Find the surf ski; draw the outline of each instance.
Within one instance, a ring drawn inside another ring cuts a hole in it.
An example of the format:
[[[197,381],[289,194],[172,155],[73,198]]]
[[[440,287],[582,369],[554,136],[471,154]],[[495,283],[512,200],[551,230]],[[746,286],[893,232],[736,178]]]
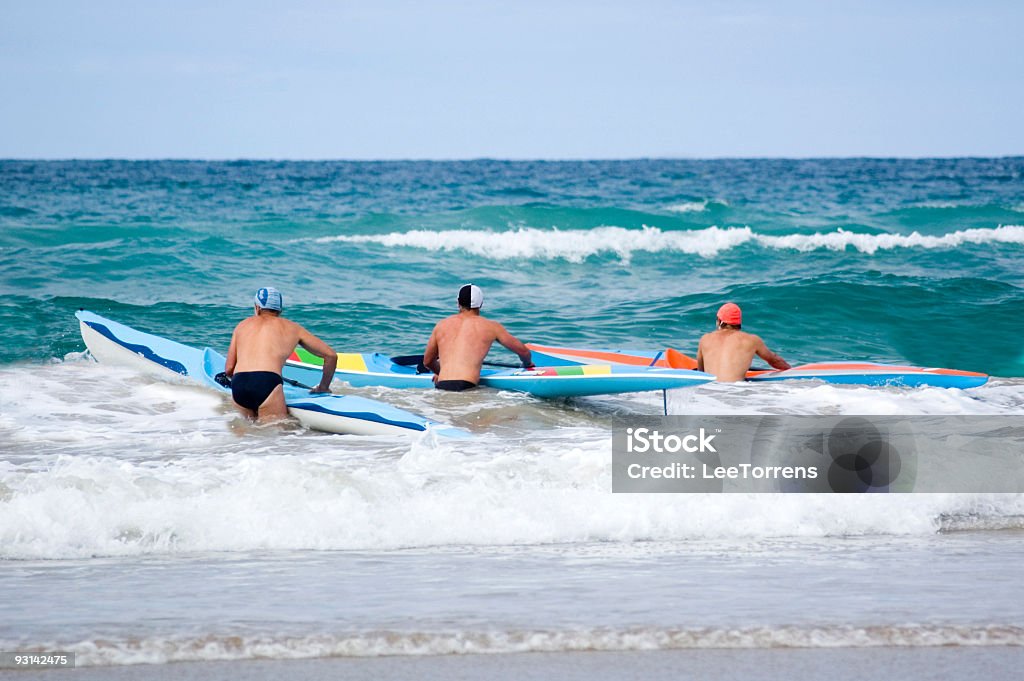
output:
[[[494,369],[485,367],[481,373],[480,385],[496,389],[527,393],[542,398],[556,398],[590,396],[692,387],[713,381],[713,376],[692,370],[667,367],[635,367],[610,364],[576,364],[571,365],[539,366],[531,369],[513,368]],[[354,386],[383,386],[395,388],[433,388],[432,373],[418,373],[416,366],[396,362],[394,358],[380,353],[339,353],[335,377]],[[311,382],[320,372],[323,360],[298,347],[286,363],[285,376]]]
[[[92,356],[99,362],[129,367],[143,373],[165,379],[182,379],[222,392],[230,393],[230,389],[218,383],[214,378],[224,370],[225,357],[211,348],[199,349],[135,329],[85,310],[76,312],[82,337]],[[285,374],[284,392],[289,413],[307,428],[324,432],[361,435],[406,435],[429,431],[448,437],[471,437],[468,432],[397,408],[382,402],[353,395],[311,394],[306,386],[294,385],[295,379]]]
[[[823,362],[800,365],[786,370],[752,370],[747,373],[747,381],[762,382],[792,380],[817,380],[834,384],[852,384],[869,386],[932,387],[966,389],[978,387],[986,383],[989,376],[982,373],[941,368],[926,368],[904,365],[893,365],[869,362],[846,361],[842,362]],[[535,361],[566,366],[610,363],[614,365],[637,367],[673,367],[696,370],[696,360],[672,348],[657,352],[637,350],[599,350],[579,348],[547,346],[528,343]]]

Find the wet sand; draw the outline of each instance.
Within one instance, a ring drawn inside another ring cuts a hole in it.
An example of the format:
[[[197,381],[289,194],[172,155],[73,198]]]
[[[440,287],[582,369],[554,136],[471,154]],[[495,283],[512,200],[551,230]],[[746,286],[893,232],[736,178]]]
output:
[[[254,660],[79,668],[74,670],[1,671],[0,679],[100,681],[209,681],[230,680],[275,681],[285,678],[308,681],[406,679],[421,681],[521,681],[525,679],[557,679],[561,681],[594,681],[635,678],[655,681],[683,679],[765,681],[787,681],[791,679],[824,679],[839,681],[873,678],[912,681],[938,679],[984,679],[988,681],[1017,680],[1024,665],[1024,647],[938,647],[934,648],[879,648],[631,651],[625,652],[521,653],[515,654],[377,657],[371,658],[326,658],[295,660]]]

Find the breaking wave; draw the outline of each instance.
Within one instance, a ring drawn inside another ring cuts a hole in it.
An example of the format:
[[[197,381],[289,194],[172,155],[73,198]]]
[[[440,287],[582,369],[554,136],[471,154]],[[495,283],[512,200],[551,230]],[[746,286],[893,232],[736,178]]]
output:
[[[704,199],[706,200],[683,201],[668,205],[664,208],[667,212],[676,213],[697,213],[706,211],[714,207],[729,207],[728,202],[723,200],[714,200]]]
[[[564,230],[527,227],[502,231],[456,230],[414,230],[375,235],[339,235],[311,239],[316,243],[338,242],[381,245],[390,248],[417,248],[432,251],[459,251],[494,259],[562,259],[572,262],[581,262],[592,256],[615,255],[626,261],[636,253],[674,252],[710,258],[730,249],[749,244],[762,248],[803,252],[822,250],[842,251],[849,248],[870,255],[883,251],[899,249],[952,249],[969,244],[1024,244],[1024,226],[1008,225],[999,227],[960,230],[941,235],[923,235],[916,231],[909,234],[867,234],[838,229],[831,232],[773,235],[756,232],[748,227],[712,227],[696,230],[666,231],[648,225],[639,230],[608,226],[585,230]]]

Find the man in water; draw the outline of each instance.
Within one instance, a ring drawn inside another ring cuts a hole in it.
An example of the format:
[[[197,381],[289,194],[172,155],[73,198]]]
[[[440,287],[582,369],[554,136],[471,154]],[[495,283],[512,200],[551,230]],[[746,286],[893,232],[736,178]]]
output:
[[[282,368],[297,344],[324,360],[322,378],[319,385],[310,391],[314,393],[327,393],[336,368],[337,355],[327,344],[298,324],[281,317],[283,302],[282,294],[271,286],[257,290],[254,301],[254,315],[240,322],[234,331],[227,357],[225,372],[231,380],[232,396],[236,405],[246,416],[261,421],[270,421],[288,417],[283,389]]]
[[[741,331],[742,313],[738,305],[728,302],[719,309],[717,315],[717,330],[704,335],[700,340],[696,359],[698,371],[705,371],[714,375],[718,381],[729,382],[744,380],[755,353],[773,367],[780,370],[789,369],[790,365],[778,355],[769,349],[761,338],[755,335]]]
[[[424,353],[423,364],[435,374],[434,383],[439,390],[460,391],[476,387],[479,382],[482,364],[492,345],[496,341],[519,356],[524,368],[533,368],[531,352],[523,343],[509,333],[501,323],[481,317],[480,310],[483,303],[483,295],[480,288],[470,283],[461,287],[458,296],[459,312],[439,322],[434,328]]]

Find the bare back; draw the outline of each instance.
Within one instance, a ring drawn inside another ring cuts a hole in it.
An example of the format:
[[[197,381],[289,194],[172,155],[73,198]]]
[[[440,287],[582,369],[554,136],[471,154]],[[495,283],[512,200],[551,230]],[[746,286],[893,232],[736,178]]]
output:
[[[253,371],[267,371],[280,374],[285,362],[299,342],[303,335],[303,329],[299,324],[277,316],[263,314],[249,317],[236,326],[233,345],[236,349],[237,358],[233,373],[239,373]]]
[[[262,313],[246,318],[235,327],[226,363],[226,372],[229,376],[242,372],[265,371],[281,374],[284,364],[296,346],[300,346],[324,360],[321,383],[313,390],[317,392],[329,392],[329,386],[336,368],[337,356],[330,346],[298,324],[274,314]]]
[[[496,341],[517,354],[525,361],[529,361],[530,351],[499,323],[472,312],[460,312],[441,321],[434,328],[424,356],[424,363],[430,367],[438,358],[441,364],[437,380],[479,382],[482,364],[492,345]]]
[[[697,357],[698,369],[715,375],[718,381],[731,382],[744,380],[755,355],[759,356],[778,370],[791,368],[788,363],[768,348],[760,337],[735,329],[720,329],[702,336],[699,344]]]
[[[254,315],[243,320],[235,328],[226,360],[225,373],[231,377],[252,372],[268,372],[281,375],[284,364],[296,346],[300,345],[324,360],[321,381],[311,392],[327,393],[336,368],[337,355],[327,344],[295,322],[285,319],[276,314],[257,311]],[[246,402],[247,407],[238,402],[238,398],[233,391],[238,409],[250,417],[255,416],[260,420],[275,420],[287,416],[287,408],[282,387],[279,382],[260,404],[258,410]]]

